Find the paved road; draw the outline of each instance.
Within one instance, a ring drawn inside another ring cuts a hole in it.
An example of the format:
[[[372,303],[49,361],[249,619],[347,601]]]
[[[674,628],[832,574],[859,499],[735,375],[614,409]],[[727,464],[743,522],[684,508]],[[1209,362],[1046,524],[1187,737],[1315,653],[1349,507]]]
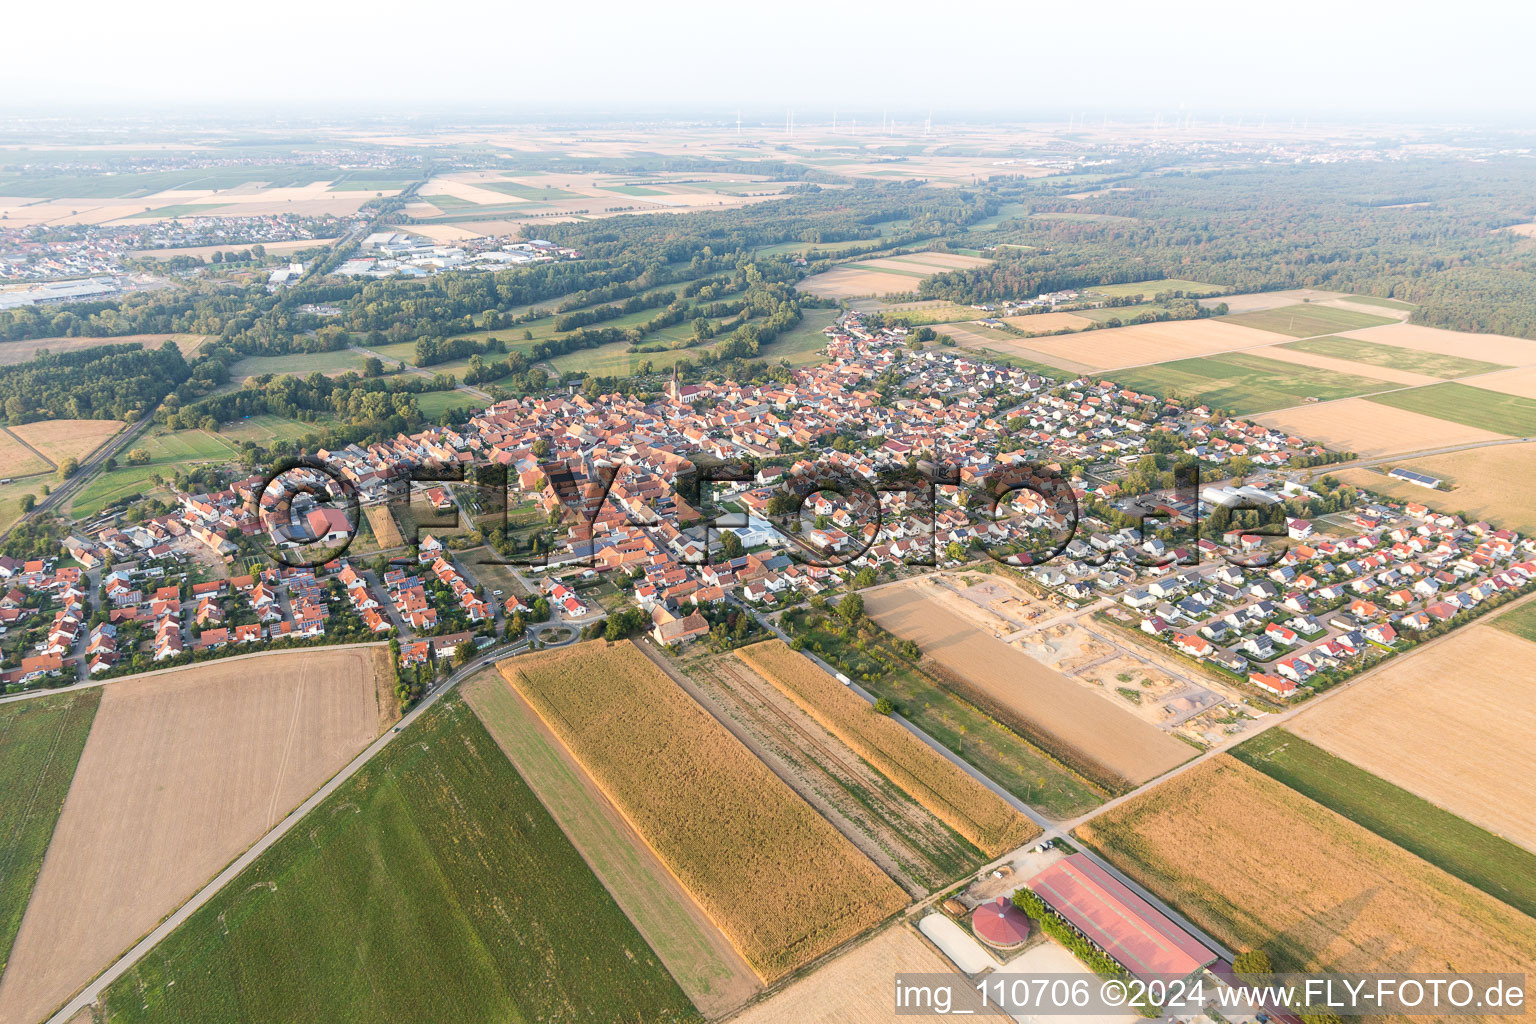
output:
[[[375,740],[340,771],[159,925],[104,971],[48,1020],[46,1024],[66,1024],[71,1018],[96,1002],[107,987],[129,970],[153,948],[280,839],[311,811],[362,768],[450,689],[482,668],[517,653],[508,647],[488,650],[455,672],[436,688],[393,729]]]
[[[146,429],[152,422],[153,409],[145,416],[122,431],[80,464],[75,474],[55,488],[38,502],[32,513],[18,518],[17,523],[51,510],[61,510],[73,497],[96,473],[107,458],[114,456]],[[15,523],[0,532],[0,539],[4,538],[16,524]]]

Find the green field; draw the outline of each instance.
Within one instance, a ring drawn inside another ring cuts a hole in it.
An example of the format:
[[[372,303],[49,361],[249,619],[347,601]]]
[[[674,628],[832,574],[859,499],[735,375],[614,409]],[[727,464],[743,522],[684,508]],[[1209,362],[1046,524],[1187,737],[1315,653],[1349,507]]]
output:
[[[982,313],[972,307],[955,303],[899,303],[888,305],[872,302],[867,304],[871,310],[881,312],[889,319],[901,319],[913,326],[933,325],[973,321]]]
[[[1527,603],[1519,607],[1489,620],[1490,625],[1536,643],[1536,603]]]
[[[173,432],[157,427],[132,441],[118,457],[121,464],[134,449],[144,449],[150,456],[150,463],[139,466],[122,465],[117,469],[100,474],[89,481],[73,499],[70,511],[76,518],[94,515],[104,507],[128,495],[149,490],[153,486],[152,477],[157,474],[169,480],[179,468],[195,463],[224,462],[239,458],[241,453],[237,446],[220,435],[201,430],[185,430]]]
[[[1498,433],[1524,437],[1536,434],[1536,399],[1490,391],[1455,382],[1448,382],[1422,387],[1400,390],[1371,397],[1374,402]]]
[[[350,370],[361,374],[366,356],[351,348],[315,353],[292,353],[269,356],[248,356],[237,361],[230,369],[230,379],[237,381],[262,374],[307,376],[314,372],[330,375],[338,375]]]
[[[1128,323],[1144,313],[1165,314],[1170,312],[1170,308],[1165,304],[1149,302],[1128,306],[1091,308],[1069,311],[1074,315],[1081,316],[1102,323],[1117,319],[1123,323]]]
[[[46,199],[94,199],[141,198],[166,190],[221,189],[262,181],[273,187],[297,187],[332,178],[337,172],[334,167],[309,166],[265,167],[235,166],[108,174],[34,172],[21,175],[0,175],[0,195]]]
[[[490,403],[485,400],[457,389],[422,393],[415,396],[417,406],[424,416],[434,420],[450,409],[464,409],[478,411]]]
[[[760,247],[753,250],[755,256],[764,256],[815,253],[837,255],[849,250],[879,242],[881,238],[877,237],[849,240],[838,242],[786,242]]]
[[[476,187],[487,189],[528,200],[544,200],[586,198],[580,194],[551,186],[533,186],[512,182],[487,181],[476,183]]]
[[[440,210],[447,212],[478,208],[482,205],[459,197],[444,194],[422,196],[421,198],[435,206]]]
[[[1230,752],[1243,762],[1457,877],[1529,915],[1536,916],[1536,855],[1384,780],[1288,732],[1276,727],[1234,747]]]
[[[265,447],[277,440],[296,441],[308,435],[323,432],[338,421],[328,418],[313,422],[292,419],[270,414],[258,414],[220,425],[218,432],[220,436],[237,443],[248,440]]]
[[[612,811],[603,807],[590,783],[584,783],[570,763],[558,752],[555,740],[537,727],[537,718],[495,668],[487,668],[466,684],[466,701],[513,760],[527,782],[569,836],[577,837],[582,854],[609,890],[617,894],[625,911],[647,938],[686,991],[695,997],[715,991],[733,977],[733,969],[704,932],[698,913],[685,905],[657,859],[641,855],[636,836],[622,831]]]
[[[1416,350],[1350,338],[1326,336],[1285,343],[1281,347],[1324,356],[1443,378],[1452,378],[1492,372],[1510,368],[1499,364],[1444,354]]]
[[[101,688],[90,688],[72,693],[43,696],[0,706],[0,779],[4,779],[4,799],[0,799],[0,974],[3,972],[100,700]]]
[[[821,332],[838,318],[838,309],[811,309],[803,310],[801,322],[761,348],[758,357],[776,363],[785,359],[793,366],[818,364],[824,360],[823,352],[829,339]]]
[[[1085,288],[1084,291],[1113,298],[1121,298],[1140,294],[1149,298],[1161,292],[1180,291],[1187,293],[1208,294],[1228,291],[1224,286],[1184,279],[1157,279],[1147,281],[1118,284],[1096,285]]]
[[[606,191],[632,196],[654,196],[671,194],[662,190],[633,185],[607,185],[602,187]]]
[[[211,211],[232,205],[228,203],[201,203],[197,204],[176,204],[147,210],[130,215],[132,219],[167,218],[206,214]]]
[[[332,192],[371,191],[386,191],[402,189],[419,179],[409,173],[394,175],[388,172],[369,169],[363,169],[347,172],[334,179],[328,190]]]
[[[1245,354],[1237,353],[1188,359],[1115,371],[1114,379],[1128,388],[1199,402],[1243,416],[1301,404],[1307,399],[1330,400],[1384,391],[1395,385],[1374,379],[1295,365]]]
[[[1351,302],[1403,311],[1411,311],[1419,308],[1416,304],[1400,300],[1364,295],[1352,295],[1348,297]]]
[[[1302,303],[1273,309],[1235,314],[1220,318],[1224,321],[1299,338],[1336,334],[1341,332],[1401,322],[1394,318],[1383,317],[1347,310]]]
[[[697,1019],[684,994],[458,694],[441,700],[104,994],[106,1022],[321,1022],[432,1021],[565,1022],[672,1021]]]

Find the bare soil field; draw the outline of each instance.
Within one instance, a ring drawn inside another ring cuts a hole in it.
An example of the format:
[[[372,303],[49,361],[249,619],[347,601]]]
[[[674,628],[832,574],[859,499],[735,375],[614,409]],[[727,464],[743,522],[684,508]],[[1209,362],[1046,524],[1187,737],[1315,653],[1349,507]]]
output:
[[[342,650],[281,652],[108,683],[0,986],[0,1018],[30,1022],[45,1016],[303,800],[377,735],[380,719],[375,683],[382,647]]]
[[[1509,840],[1536,852],[1536,750],[1529,741],[1536,732],[1536,688],[1513,683],[1529,675],[1536,644],[1486,624],[1470,626],[1430,649],[1395,660],[1384,671],[1296,718],[1286,726],[1292,732],[1355,764]]]
[[[993,857],[1040,834],[1040,828],[996,795],[890,718],[879,714],[869,703],[777,639],[740,650],[738,657],[893,782],[988,855]]]
[[[1376,457],[1499,439],[1506,436],[1357,398],[1296,407],[1254,417],[1256,421],[1337,450],[1352,451],[1362,457]]]
[[[1221,755],[1092,820],[1074,832],[1131,876],[1232,949],[1264,948],[1280,970],[1429,972],[1438,970],[1525,971],[1536,961],[1536,921],[1229,756]],[[1284,860],[1276,863],[1276,842],[1284,843]]]
[[[1029,731],[1053,740],[1052,753],[1065,749],[1065,755],[1098,770],[1096,774],[1139,784],[1190,759],[1191,748],[978,628],[949,602],[961,600],[921,580],[913,584],[883,589],[865,597],[866,612],[888,631],[916,642],[925,654],[994,709],[1034,727]]]
[[[1481,388],[1536,399],[1536,366],[1513,369],[1480,376],[1475,379],[1475,385]]]
[[[1284,340],[1281,336],[1239,325],[1207,320],[1188,320],[1135,325],[1097,330],[1069,336],[1032,339],[1028,346],[1049,358],[1058,357],[1076,360],[1095,370],[1104,370],[1190,358],[1221,352],[1265,347]]]
[[[599,640],[500,664],[501,670],[738,949],[764,981],[772,981],[821,956],[906,905],[907,895],[633,645]]]
[[[119,420],[76,420],[58,419],[37,421],[8,428],[12,433],[56,464],[70,457],[82,460],[118,433],[125,425]]]
[[[894,973],[945,974],[954,971],[951,963],[908,926],[898,924],[883,931],[731,1019],[731,1024],[804,1024],[810,1020],[820,1024],[885,1024],[892,1019],[891,979]],[[951,1019],[938,1014],[900,1017],[902,1021],[937,1021]]]
[[[143,334],[101,338],[67,337],[11,341],[0,343],[0,366],[31,361],[42,349],[57,354],[95,347],[133,343],[140,343],[147,349],[158,348],[167,340],[174,340],[184,356],[189,358],[206,339],[206,335],[174,334]]]
[[[1536,442],[1494,446],[1407,460],[1394,464],[1441,478],[1453,487],[1449,492],[1435,492],[1370,469],[1350,469],[1336,474],[1342,481],[1404,501],[1419,501],[1465,515],[1472,520],[1483,519],[1527,533],[1536,531],[1536,474],[1531,471],[1536,462]]]
[[[1341,333],[1342,337],[1354,338],[1411,349],[1485,361],[1510,366],[1536,366],[1536,340],[1444,330],[1430,327],[1402,323],[1379,326]]]
[[[1250,351],[1252,355],[1298,365],[1333,370],[1340,373],[1357,375],[1400,384],[1415,386],[1439,383],[1442,378],[1403,370],[1393,367],[1369,364],[1312,353],[1276,345]]]

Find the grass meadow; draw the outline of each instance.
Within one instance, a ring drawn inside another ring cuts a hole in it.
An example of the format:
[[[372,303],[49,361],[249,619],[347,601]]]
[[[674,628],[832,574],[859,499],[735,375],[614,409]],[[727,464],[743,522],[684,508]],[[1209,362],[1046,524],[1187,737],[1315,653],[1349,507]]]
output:
[[[86,741],[101,695],[100,688],[36,698],[0,706],[0,779],[4,779],[5,797],[0,803],[0,974],[4,970],[35,882]]]
[[[1217,356],[1201,357],[1114,371],[1113,378],[1126,387],[1190,401],[1196,401],[1240,415],[1250,415],[1301,404],[1308,399],[1327,401],[1391,389],[1394,385],[1374,379],[1276,361],[1242,353],[1231,353]]]
[[[686,1021],[698,1017],[683,993],[471,711],[457,694],[444,698],[105,993],[105,1022],[309,1021],[339,1024],[380,1021]]]
[[[1344,309],[1301,303],[1272,309],[1228,315],[1222,321],[1299,338],[1315,337],[1400,322],[1396,319]]]
[[[1521,437],[1536,435],[1536,399],[1492,391],[1454,382],[1447,382],[1423,387],[1399,390],[1370,397],[1370,401],[1489,431]]]
[[[1349,338],[1326,336],[1287,343],[1281,347],[1318,355],[1442,378],[1452,378],[1497,371],[1508,367],[1490,362]]]

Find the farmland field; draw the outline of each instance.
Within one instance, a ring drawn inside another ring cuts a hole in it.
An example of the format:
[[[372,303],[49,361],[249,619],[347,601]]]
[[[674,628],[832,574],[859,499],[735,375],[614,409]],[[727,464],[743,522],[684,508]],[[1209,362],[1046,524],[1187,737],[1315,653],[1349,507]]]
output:
[[[1377,367],[1393,368],[1431,377],[1450,378],[1487,373],[1507,368],[1499,364],[1441,353],[1411,350],[1356,338],[1327,336],[1285,343],[1284,348]]]
[[[1384,456],[1499,439],[1505,435],[1445,421],[1417,413],[1385,406],[1361,397],[1322,404],[1304,405],[1257,417],[1258,422],[1339,451],[1351,451],[1362,457]]]
[[[946,270],[987,265],[991,260],[950,253],[917,252],[868,259],[839,266],[807,278],[798,284],[799,290],[822,297],[841,298],[875,295],[889,295],[914,291],[923,279]]]
[[[1279,970],[1393,971],[1405,972],[1442,970],[1525,971],[1536,959],[1536,921],[1227,755],[1220,755],[1081,826],[1074,834],[1231,949],[1265,949]],[[1283,859],[1276,854],[1276,843],[1283,843]]]
[[[1528,602],[1487,621],[1489,625],[1536,643],[1536,603]]]
[[[25,444],[7,428],[0,428],[0,471],[8,477],[14,479],[52,472],[56,467],[46,460],[36,451]]]
[[[140,344],[146,349],[156,349],[167,340],[173,340],[184,355],[189,358],[206,339],[206,335],[186,334],[142,334],[99,338],[87,337],[61,337],[0,342],[0,365],[11,365],[28,361],[44,350],[56,354],[109,345]]]
[[[276,440],[296,441],[310,434],[322,434],[335,420],[307,421],[287,418],[272,414],[258,414],[221,424],[217,433],[222,437],[235,442],[250,441],[267,448]]]
[[[1536,365],[1511,369],[1479,377],[1474,384],[1478,387],[1493,391],[1536,399]]]
[[[1350,469],[1337,474],[1342,480],[1401,501],[1423,501],[1430,495],[1436,507],[1464,515],[1471,521],[1482,519],[1528,533],[1536,531],[1536,475],[1529,470],[1536,458],[1536,442],[1490,446],[1392,463],[1391,469],[1399,466],[1439,477],[1453,488],[1447,493],[1434,494],[1419,486],[1384,475],[1389,465],[1375,469]]]
[[[1231,314],[1221,319],[1226,322],[1301,338],[1310,337],[1397,323],[1397,319],[1350,310],[1304,303],[1259,311]]]
[[[1142,295],[1149,299],[1161,292],[1182,291],[1188,294],[1205,294],[1220,293],[1226,290],[1224,286],[1183,279],[1158,279],[1147,281],[1105,285],[1094,285],[1085,287],[1083,291],[1114,298]]]
[[[1376,675],[1294,718],[1288,728],[1300,737],[1479,826],[1536,852],[1536,753],[1528,739],[1536,730],[1536,690],[1513,682],[1527,677],[1536,646],[1514,634],[1479,623],[1466,627],[1429,648],[1394,661]]]
[[[1232,749],[1232,756],[1519,910],[1536,918],[1536,854],[1469,822],[1282,729],[1270,729]]]
[[[292,353],[268,356],[248,356],[240,359],[230,367],[230,380],[238,383],[249,377],[265,374],[306,376],[316,371],[329,376],[339,375],[347,371],[362,373],[365,355],[351,348],[314,353]]]
[[[929,582],[886,588],[865,598],[865,610],[877,623],[896,636],[914,640],[927,658],[933,660],[960,690],[960,694],[1040,743],[1046,750],[1113,789],[1148,780],[1188,760],[1193,752],[1185,744],[983,631],[961,613],[950,609],[945,593]]]
[[[1094,370],[1104,370],[1183,359],[1274,344],[1278,340],[1275,335],[1214,320],[1201,319],[1133,325],[1117,328],[1106,328],[1069,336],[1031,339],[1023,343],[1046,359],[1057,358],[1069,359]]]
[[[677,1021],[697,1019],[687,999],[460,697],[452,694],[437,704],[114,985],[103,998],[106,1022],[310,1021],[314,1022],[431,1021]]]
[[[1094,321],[1088,317],[1066,312],[1049,312],[1001,318],[1004,323],[1030,334],[1046,334],[1064,330],[1078,330],[1091,325]]]
[[[39,697],[0,706],[0,777],[5,780],[6,798],[0,802],[0,977],[5,973],[14,941],[100,701],[100,689],[87,689],[80,692]]]
[[[82,461],[122,430],[124,425],[121,421],[92,419],[57,419],[36,421],[7,428],[10,432],[57,465],[72,456]]]
[[[1404,323],[1393,323],[1384,326],[1347,332],[1346,337],[1417,351],[1437,353],[1509,366],[1536,365],[1536,340],[1447,330]]]
[[[113,683],[102,688],[100,705],[0,987],[0,1001],[16,1019],[36,1020],[61,1002],[182,902],[318,787],[378,733],[380,720],[375,676],[382,647],[344,650],[287,652],[221,661]]]
[[[764,980],[774,980],[821,955],[906,905],[906,895],[632,645],[595,642],[501,664],[502,670],[673,872]]]
[[[1479,429],[1522,437],[1536,434],[1536,399],[1478,388],[1455,382],[1444,383],[1372,396],[1370,401]]]
[[[696,1006],[713,1017],[738,1007],[760,987],[751,969],[672,875],[498,671],[488,667],[464,685],[465,699],[521,775]]]
[[[1246,415],[1301,404],[1310,398],[1324,401],[1355,396],[1388,389],[1393,384],[1376,379],[1284,363],[1245,353],[1229,353],[1115,371],[1116,382],[1133,389],[1200,403]]]
[[[142,449],[149,454],[149,463],[142,465],[120,465],[117,469],[97,474],[74,496],[70,512],[77,517],[93,516],[103,508],[131,494],[145,492],[153,487],[153,476],[158,475],[169,481],[179,468],[196,463],[227,462],[239,458],[240,450],[220,435],[201,430],[170,431],[153,426],[131,442],[122,454],[121,463],[133,450]]]
[[[776,639],[743,649],[737,656],[786,695],[875,768],[991,857],[1020,845],[1041,832],[1032,822],[893,720],[876,712],[867,702],[829,676],[818,667]]]

